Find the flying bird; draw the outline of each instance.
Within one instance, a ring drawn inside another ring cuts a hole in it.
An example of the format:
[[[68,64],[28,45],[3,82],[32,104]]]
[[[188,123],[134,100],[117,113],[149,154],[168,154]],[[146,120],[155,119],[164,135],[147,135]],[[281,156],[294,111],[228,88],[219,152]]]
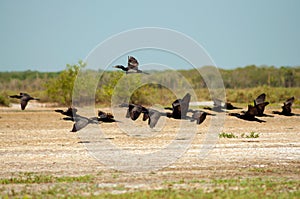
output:
[[[274,114],[284,115],[286,116],[290,116],[295,115],[291,112],[292,110],[291,108],[293,103],[295,99],[296,98],[292,97],[290,98],[285,101],[283,107],[282,105],[282,109],[281,113],[280,111],[273,111]]]
[[[142,105],[130,103],[131,104],[125,103],[123,103],[118,106],[120,107],[124,107],[128,108],[126,114],[126,118],[131,118],[133,120],[137,120],[138,118],[141,114],[141,113],[145,113],[149,111],[144,107]]]
[[[25,109],[27,105],[30,100],[41,100],[38,98],[34,98],[29,95],[30,94],[24,93],[20,93],[20,95],[14,95],[8,96],[11,98],[15,98],[20,99],[21,109],[24,110],[25,110]]]
[[[192,122],[196,120],[196,124],[198,124],[198,125],[202,123],[206,118],[206,117],[208,114],[207,112],[201,111],[195,111],[192,116],[191,122]]]
[[[108,123],[116,122],[116,120],[115,120],[113,115],[110,113],[106,113],[100,110],[98,112],[98,121]]]
[[[76,132],[82,129],[88,125],[89,124],[99,124],[99,122],[97,118],[98,117],[95,117],[89,118],[78,115],[71,117],[66,117],[62,119],[67,120],[69,120],[75,122],[73,125],[73,127],[71,131],[72,132]]]
[[[135,58],[132,56],[128,56],[128,60],[127,67],[126,67],[122,65],[118,65],[114,66],[114,68],[118,68],[126,72],[126,74],[131,73],[140,73],[149,74],[145,72],[142,72],[144,71],[138,69],[139,63],[136,58]]]
[[[257,116],[264,116],[265,114],[263,113],[265,109],[265,108],[269,103],[270,102],[265,102],[266,95],[267,94],[263,93],[257,97],[254,101],[254,105],[256,108],[258,113]]]
[[[164,109],[172,110],[172,113],[167,113],[167,117],[170,117],[176,119],[185,119],[189,110],[189,105],[191,97],[192,96],[188,93],[181,99],[176,99],[172,104],[172,108],[168,107],[167,107]]]
[[[215,98],[213,98],[213,105],[212,109],[211,107],[204,107],[204,109],[213,110],[211,111],[220,112],[224,112],[223,109],[230,110],[239,109],[241,108],[233,106],[230,102],[223,102],[222,100]]]
[[[71,117],[76,116],[77,109],[75,108],[70,107],[65,111],[64,111],[60,109],[56,109],[55,112],[62,113],[60,114],[65,115]]]
[[[242,114],[238,113],[229,113],[230,116],[234,116],[241,119],[249,121],[266,122],[255,117],[256,116],[257,116],[259,112],[258,111],[257,107],[250,105],[248,105],[248,110],[246,112],[242,112]]]

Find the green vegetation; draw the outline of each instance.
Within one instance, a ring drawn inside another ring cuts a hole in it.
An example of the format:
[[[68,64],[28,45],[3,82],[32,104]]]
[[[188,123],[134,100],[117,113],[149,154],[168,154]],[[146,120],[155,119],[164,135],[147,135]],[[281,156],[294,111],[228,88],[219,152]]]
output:
[[[111,183],[111,186],[101,186],[101,180],[96,177],[87,176],[71,177],[66,176],[60,177],[46,176],[31,173],[13,179],[1,179],[1,182],[4,186],[0,190],[2,198],[87,198],[138,198],[300,198],[300,181],[285,178],[267,177],[240,178],[210,179],[189,179],[191,180],[182,179],[178,181],[164,182],[159,190],[143,190],[128,188],[126,184],[118,183]],[[177,188],[179,187],[186,187],[184,188]],[[42,184],[45,186],[40,186]]]
[[[47,175],[39,174],[31,172],[27,172],[23,173],[19,173],[16,177],[12,177],[5,179],[0,179],[0,184],[24,184],[43,183],[58,183],[66,182],[70,183],[75,182],[90,182],[94,179],[93,178],[91,175],[79,176],[68,176],[56,177],[51,175]]]
[[[9,106],[9,100],[6,93],[0,93],[0,106]]]
[[[130,75],[126,75],[120,71],[85,71],[86,76],[78,77],[76,88],[73,92],[74,84],[74,82],[80,69],[84,68],[85,64],[80,60],[77,64],[71,65],[67,65],[65,70],[60,72],[39,72],[35,71],[13,72],[0,72],[0,89],[4,92],[8,94],[23,92],[27,92],[40,98],[42,102],[55,102],[62,105],[70,105],[72,100],[73,93],[77,95],[81,101],[91,100],[89,96],[95,96],[96,104],[107,105],[111,104],[111,97],[114,96],[115,100],[119,100],[130,94],[131,98],[129,100],[135,103],[141,103],[145,105],[161,104],[166,105],[170,104],[174,99],[174,94],[172,90],[187,92],[186,88],[190,85],[197,96],[198,100],[210,100],[210,94],[201,75],[196,69],[172,71],[152,71],[157,74],[151,76],[151,84],[143,84],[143,79],[148,77],[140,74]],[[247,67],[228,70],[220,69],[226,91],[227,100],[234,103],[252,103],[254,98],[263,92],[267,93],[267,100],[271,103],[276,103],[278,107],[283,101],[292,96],[296,97],[295,106],[300,105],[300,86],[300,67],[282,67],[278,68],[271,66],[269,67],[265,66],[259,67],[252,65]],[[0,94],[0,104],[5,105],[8,103],[5,99],[7,96]],[[209,67],[202,67],[200,71],[209,70]],[[135,90],[130,89],[131,84],[135,86]]]
[[[223,132],[219,134],[219,138],[238,138],[238,136],[237,136],[232,133],[227,133]]]
[[[248,133],[250,134],[243,133],[241,134],[241,138],[259,138],[259,133],[256,133],[252,131],[253,132]],[[238,138],[238,136],[232,133],[227,133],[223,132],[219,134],[219,138]]]
[[[252,133],[251,131],[249,135],[248,135],[244,133],[240,136],[243,138],[258,138],[259,137],[259,133],[256,133],[252,131]]]
[[[77,64],[73,65],[67,65],[67,69],[63,71],[59,74],[57,78],[53,79],[50,79],[45,85],[47,94],[50,99],[61,104],[70,106],[72,101],[72,97],[74,84],[75,80],[80,69],[84,67],[85,65],[84,63],[80,61],[78,65]]]

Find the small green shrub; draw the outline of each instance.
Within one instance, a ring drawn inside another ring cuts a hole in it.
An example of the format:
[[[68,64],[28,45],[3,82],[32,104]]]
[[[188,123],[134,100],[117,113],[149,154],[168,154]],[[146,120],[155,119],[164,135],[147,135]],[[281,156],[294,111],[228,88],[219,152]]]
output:
[[[0,93],[0,106],[7,106],[8,107],[10,103],[8,98],[4,93]]]
[[[232,133],[227,133],[223,132],[219,134],[219,138],[238,138],[238,136],[237,136]]]
[[[259,137],[259,133],[255,133],[253,130],[252,133],[251,131],[249,135],[248,135],[244,133],[242,134],[241,135],[242,138],[258,138]]]

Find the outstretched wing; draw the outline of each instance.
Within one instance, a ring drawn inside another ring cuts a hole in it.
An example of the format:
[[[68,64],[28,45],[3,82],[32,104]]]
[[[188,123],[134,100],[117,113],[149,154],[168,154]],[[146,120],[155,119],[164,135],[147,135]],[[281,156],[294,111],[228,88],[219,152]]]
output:
[[[293,97],[291,98],[290,98],[285,101],[283,106],[282,107],[282,113],[286,114],[290,114],[291,112],[291,108],[295,98]]]
[[[257,104],[255,107],[257,108],[258,116],[262,116],[265,109],[265,105],[266,106],[270,103],[268,102],[262,102],[264,103]]]
[[[181,118],[185,118],[189,109],[189,105],[191,97],[192,96],[188,93],[187,93],[180,102],[181,110]]]
[[[20,104],[21,102],[21,109],[24,110],[25,110],[26,106],[27,106],[28,100],[26,99],[21,99]]]
[[[295,99],[296,98],[292,97],[288,99],[284,102],[284,105],[287,105],[292,106],[293,103]]]
[[[149,128],[154,128],[156,125],[158,121],[161,116],[161,113],[158,111],[154,110],[150,110],[149,112],[149,116],[148,125],[151,127]]]
[[[200,124],[206,119],[207,113],[202,111],[197,111],[193,113],[192,118],[196,120],[198,125],[199,124]]]
[[[222,105],[222,101],[216,98],[213,98],[213,102],[214,104],[213,105],[217,107],[221,107]]]
[[[19,95],[12,95],[8,97],[12,98],[16,98],[19,99],[23,96]]]
[[[138,70],[138,66],[139,64],[137,60],[133,56],[129,56],[128,59],[128,69],[131,69]]]
[[[267,94],[263,93],[257,97],[254,101],[254,105],[256,105],[261,104],[265,102],[266,95]]]
[[[83,117],[77,117],[73,119],[75,120],[75,122],[71,131],[72,132],[76,132],[80,130],[89,124],[89,120],[87,118]]]

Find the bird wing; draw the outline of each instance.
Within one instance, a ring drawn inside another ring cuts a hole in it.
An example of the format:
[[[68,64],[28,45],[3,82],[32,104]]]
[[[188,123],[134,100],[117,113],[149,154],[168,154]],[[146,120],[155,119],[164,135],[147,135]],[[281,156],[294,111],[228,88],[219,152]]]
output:
[[[12,98],[16,98],[19,99],[23,97],[20,95],[13,95],[8,97]]]
[[[207,113],[202,111],[196,111],[198,112],[194,112],[192,116],[193,118],[197,120],[197,124],[200,124],[206,119]]]
[[[258,114],[259,115],[263,115],[264,109],[265,111],[265,106],[266,106],[270,103],[268,102],[262,102],[264,103],[257,104],[255,107],[257,108]]]
[[[284,102],[284,105],[282,107],[282,113],[286,114],[290,114],[292,112],[291,108],[295,98],[293,97],[291,98],[290,98]]]
[[[296,98],[292,97],[288,99],[284,102],[284,105],[290,105],[290,107],[293,103],[295,99]]]
[[[254,101],[254,105],[256,105],[261,104],[265,102],[266,95],[267,94],[263,93],[257,97]]]
[[[213,105],[218,107],[222,105],[222,101],[216,98],[213,98],[213,102],[214,104]]]
[[[150,110],[149,113],[149,118],[148,125],[151,127],[149,128],[154,128],[158,121],[161,116],[161,113],[155,110]]]
[[[185,118],[187,114],[189,108],[189,104],[191,97],[192,96],[188,93],[187,93],[180,102],[181,110],[181,114],[182,118]]]
[[[128,59],[128,69],[131,69],[138,70],[139,63],[138,62],[133,56],[129,56]]]
[[[21,104],[21,109],[24,110],[27,105],[28,101],[27,98],[22,99],[24,98],[22,97],[20,102]]]
[[[82,117],[77,117],[73,119],[75,120],[75,122],[71,131],[71,132],[75,132],[80,130],[89,124],[89,122],[88,118]]]

